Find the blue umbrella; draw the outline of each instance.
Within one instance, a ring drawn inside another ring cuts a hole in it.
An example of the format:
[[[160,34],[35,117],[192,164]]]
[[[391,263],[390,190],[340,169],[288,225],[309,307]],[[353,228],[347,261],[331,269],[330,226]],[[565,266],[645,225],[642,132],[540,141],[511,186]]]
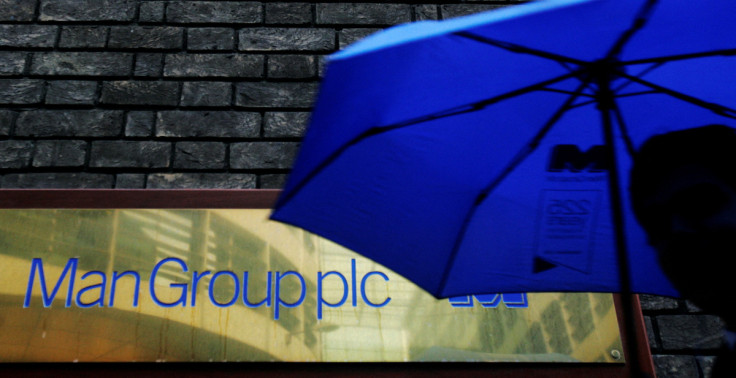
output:
[[[438,297],[483,293],[549,291],[624,292],[678,295],[657,264],[656,256],[631,211],[627,187],[632,153],[651,135],[708,124],[735,125],[736,75],[736,6],[729,0],[690,1],[680,0],[547,0],[442,22],[423,22],[395,27],[371,36],[330,57],[312,119],[293,171],[271,217],[327,237],[388,267]]]

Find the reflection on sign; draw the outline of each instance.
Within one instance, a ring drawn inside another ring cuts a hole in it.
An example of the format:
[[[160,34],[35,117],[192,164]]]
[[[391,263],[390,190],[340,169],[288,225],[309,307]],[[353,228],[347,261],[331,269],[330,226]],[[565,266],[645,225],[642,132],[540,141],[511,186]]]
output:
[[[416,361],[559,361],[614,362],[610,352],[622,349],[611,295],[600,294],[495,294],[437,300],[390,270],[327,241],[291,227],[268,221],[268,210],[0,210],[0,361]]]

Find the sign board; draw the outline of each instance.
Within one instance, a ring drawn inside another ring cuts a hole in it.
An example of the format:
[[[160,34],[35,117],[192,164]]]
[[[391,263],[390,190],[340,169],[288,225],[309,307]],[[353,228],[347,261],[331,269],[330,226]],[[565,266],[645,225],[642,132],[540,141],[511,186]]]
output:
[[[457,362],[584,363],[621,365],[626,361],[613,295],[597,293],[495,293],[438,300],[386,268],[326,240],[290,226],[268,220],[269,205],[277,193],[260,191],[227,193],[235,202],[213,197],[217,192],[200,191],[200,202],[189,192],[133,192],[88,191],[85,198],[78,191],[62,192],[0,191],[0,273],[0,359],[4,362],[101,362],[221,361],[358,362]]]

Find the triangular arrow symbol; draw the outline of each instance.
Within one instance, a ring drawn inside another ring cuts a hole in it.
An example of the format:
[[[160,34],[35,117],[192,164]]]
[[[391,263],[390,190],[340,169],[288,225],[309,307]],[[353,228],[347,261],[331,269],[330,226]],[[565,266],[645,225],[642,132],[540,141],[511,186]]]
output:
[[[533,273],[537,274],[551,269],[557,267],[557,265],[541,258],[539,257],[535,257],[534,260],[533,269]]]

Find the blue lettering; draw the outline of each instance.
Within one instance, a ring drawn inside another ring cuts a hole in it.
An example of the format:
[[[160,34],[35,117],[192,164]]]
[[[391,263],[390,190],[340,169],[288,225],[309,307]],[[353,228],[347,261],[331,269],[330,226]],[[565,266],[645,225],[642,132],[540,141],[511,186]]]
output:
[[[266,307],[270,307],[272,302],[271,290],[272,282],[272,272],[267,272],[267,278],[266,295],[263,300],[257,303],[251,303],[248,299],[248,284],[249,272],[245,271],[243,274],[243,289],[242,298],[244,305],[251,308],[260,307],[265,303]]]
[[[239,294],[240,286],[238,278],[236,274],[230,271],[219,271],[213,275],[210,281],[208,291],[209,296],[210,300],[215,306],[220,307],[229,307],[237,301]],[[233,279],[234,283],[234,293],[232,298],[229,302],[225,303],[220,303],[215,300],[214,295],[214,287],[216,279],[221,275],[228,275]],[[192,301],[192,305],[194,305],[194,301]]]
[[[455,297],[452,297],[448,298],[448,300],[452,307],[473,307],[473,305],[472,296],[459,296]]]
[[[28,284],[23,307],[26,308],[30,306],[30,302],[35,274],[38,271],[40,286],[41,284],[42,298],[44,307],[50,307],[52,302],[61,286],[62,283],[68,272],[70,272],[68,289],[65,307],[70,307],[73,294],[73,287],[75,279],[78,262],[78,258],[73,258],[69,259],[50,296],[48,294],[45,277],[43,269],[43,264],[41,258],[34,258],[32,261]]]
[[[137,307],[139,298],[140,284],[141,279],[139,273],[132,271],[126,271],[119,274],[116,270],[112,276],[110,293],[109,306],[113,308],[116,289],[116,286],[118,279],[126,275],[132,275],[135,280],[135,287],[133,301],[133,307]]]
[[[464,296],[452,297],[448,299],[452,307],[473,307],[473,297],[485,308],[496,308],[503,302],[507,308],[527,308],[529,307],[526,293],[513,293],[511,294],[488,294],[468,296]]]
[[[352,292],[352,305],[353,307],[357,307],[357,287],[356,266],[356,261],[355,259],[351,259],[351,270]]]
[[[82,308],[86,308],[94,306],[96,303],[98,307],[104,307],[104,295],[106,283],[106,276],[103,272],[99,271],[90,271],[81,276],[82,281],[91,275],[97,275],[101,277],[102,282],[98,284],[91,285],[80,290],[77,294],[75,299],[76,305]],[[92,302],[82,302],[81,298],[84,293],[94,289],[99,289],[99,294],[98,299]]]
[[[191,296],[191,306],[195,306],[196,301],[197,287],[198,284],[200,280],[201,279],[211,273],[210,271],[207,271],[200,273],[194,270],[193,275],[192,283]]]
[[[513,294],[502,294],[504,304],[509,308],[529,308],[528,302],[527,295],[526,293],[515,293]]]
[[[285,307],[291,308],[299,306],[304,301],[306,294],[306,284],[304,279],[299,273],[292,271],[288,271],[282,274],[280,272],[276,272],[275,293],[276,303],[274,307],[274,319],[278,321],[280,314],[280,306],[282,305]],[[282,279],[288,276],[293,276],[297,277],[300,282],[301,286],[301,291],[299,299],[296,302],[290,303],[283,301],[280,296],[280,287]]]
[[[387,305],[392,299],[388,297],[381,303],[377,304],[370,301],[367,297],[365,290],[365,284],[368,278],[372,275],[378,275],[384,279],[388,283],[389,279],[383,272],[374,271],[366,274],[361,281],[361,295],[365,303],[372,307],[383,307]]]
[[[181,295],[177,301],[170,303],[166,303],[159,300],[155,292],[155,284],[158,272],[162,265],[169,262],[175,262],[182,268],[182,272],[187,272],[188,270],[186,263],[182,260],[178,258],[165,258],[155,265],[152,271],[149,286],[149,291],[152,298],[157,305],[164,307],[173,307],[179,305],[186,306],[186,300],[187,284],[170,284],[170,287],[177,287],[181,288]]]
[[[340,273],[336,271],[330,271],[323,275],[322,272],[318,272],[317,285],[317,318],[322,320],[322,305],[324,304],[330,307],[337,307],[341,306],[346,302],[348,295],[348,286],[347,279]],[[336,303],[331,303],[323,299],[322,294],[323,287],[322,282],[324,278],[331,275],[336,275],[340,278],[343,283],[343,294],[341,300]]]

